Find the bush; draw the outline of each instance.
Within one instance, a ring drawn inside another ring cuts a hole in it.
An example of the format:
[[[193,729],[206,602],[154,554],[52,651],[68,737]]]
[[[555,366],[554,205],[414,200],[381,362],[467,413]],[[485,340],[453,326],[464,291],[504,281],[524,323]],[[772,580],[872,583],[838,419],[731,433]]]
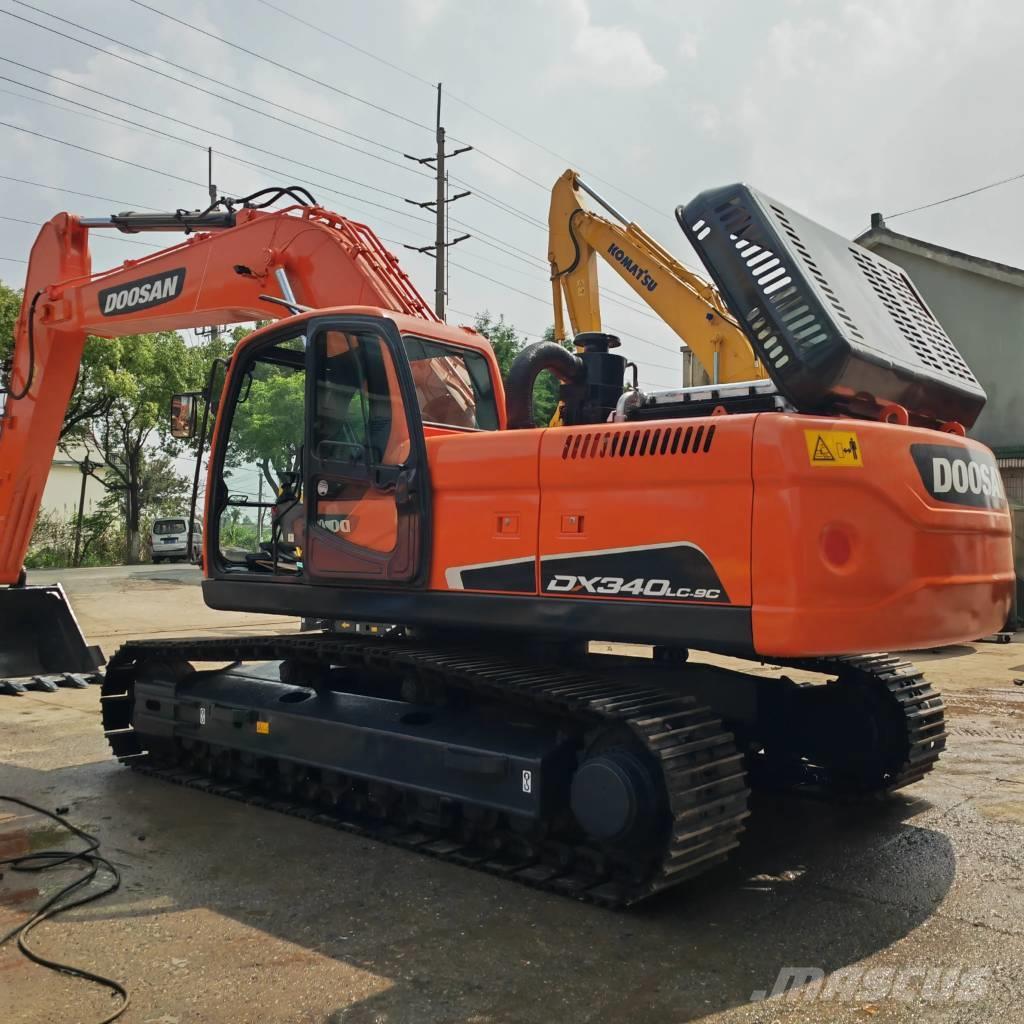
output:
[[[67,517],[59,513],[40,510],[24,565],[29,569],[73,567],[77,516]],[[124,525],[118,527],[106,513],[96,513],[83,518],[79,566],[101,566],[122,564],[125,546]]]

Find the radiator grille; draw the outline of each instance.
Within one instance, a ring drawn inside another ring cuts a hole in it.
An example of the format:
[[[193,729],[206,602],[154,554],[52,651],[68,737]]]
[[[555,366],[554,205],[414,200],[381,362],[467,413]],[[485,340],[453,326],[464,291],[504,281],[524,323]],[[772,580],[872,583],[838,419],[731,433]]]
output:
[[[870,285],[881,300],[904,336],[922,362],[934,370],[948,372],[968,382],[975,382],[975,377],[960,353],[930,312],[921,302],[905,273],[893,266],[875,259],[860,246],[850,246],[850,252]]]
[[[563,460],[602,459],[697,455],[710,452],[716,428],[714,424],[630,429],[618,431],[582,432],[566,435],[562,455]]]

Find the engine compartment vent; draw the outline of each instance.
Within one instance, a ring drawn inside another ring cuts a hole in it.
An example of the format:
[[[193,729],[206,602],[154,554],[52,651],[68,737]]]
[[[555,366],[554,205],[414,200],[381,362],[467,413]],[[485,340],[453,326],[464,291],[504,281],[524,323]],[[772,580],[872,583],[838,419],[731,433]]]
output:
[[[682,456],[708,453],[712,446],[716,428],[714,424],[691,425],[681,426],[634,428],[573,433],[566,436],[562,453],[563,460],[632,458],[658,456]]]
[[[915,422],[957,421],[970,428],[985,404],[985,391],[904,270],[743,184],[705,191],[684,207],[678,207],[675,214],[779,390],[801,412],[831,412],[864,401],[904,405]]]

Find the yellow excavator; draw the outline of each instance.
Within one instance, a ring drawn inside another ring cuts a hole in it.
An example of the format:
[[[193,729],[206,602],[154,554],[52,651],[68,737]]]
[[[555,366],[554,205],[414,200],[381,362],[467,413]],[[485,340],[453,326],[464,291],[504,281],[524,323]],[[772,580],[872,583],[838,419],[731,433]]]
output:
[[[556,341],[566,340],[563,310],[563,296],[573,333],[602,332],[597,259],[599,254],[649,307],[681,338],[707,373],[711,385],[765,380],[769,375],[715,287],[685,267],[645,231],[627,219],[582,180],[575,170],[567,169],[552,188],[549,216],[549,247]],[[586,193],[615,219],[609,219],[585,207],[581,192]]]

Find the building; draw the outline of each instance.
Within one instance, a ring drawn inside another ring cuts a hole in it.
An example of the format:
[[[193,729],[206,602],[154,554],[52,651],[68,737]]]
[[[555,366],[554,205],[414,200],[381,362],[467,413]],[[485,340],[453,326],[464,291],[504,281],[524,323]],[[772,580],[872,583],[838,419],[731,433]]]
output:
[[[1024,321],[1024,270],[964,253],[889,230],[880,214],[873,214],[870,228],[855,241],[905,269],[988,394],[988,402],[969,434],[991,447],[997,456],[1010,502],[1024,506]]]
[[[54,457],[42,498],[41,511],[55,515],[65,520],[72,520],[77,516],[83,479],[79,465],[87,451],[83,449],[72,450],[73,458],[58,449]],[[107,493],[101,482],[91,475],[86,481],[85,500],[85,514],[92,512]],[[90,459],[94,464],[103,462],[96,452],[91,452]],[[102,468],[98,471],[102,476]]]

